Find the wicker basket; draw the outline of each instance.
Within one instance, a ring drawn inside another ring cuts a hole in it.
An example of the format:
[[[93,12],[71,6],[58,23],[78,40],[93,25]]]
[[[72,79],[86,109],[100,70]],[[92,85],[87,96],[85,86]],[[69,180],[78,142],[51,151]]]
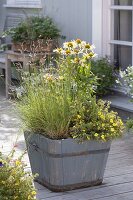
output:
[[[51,52],[53,51],[53,49],[57,48],[59,45],[58,39],[50,39],[46,40],[41,39],[34,41],[27,41],[20,43],[13,43],[12,46],[12,50],[15,52],[25,52],[29,53],[33,52],[31,53]]]

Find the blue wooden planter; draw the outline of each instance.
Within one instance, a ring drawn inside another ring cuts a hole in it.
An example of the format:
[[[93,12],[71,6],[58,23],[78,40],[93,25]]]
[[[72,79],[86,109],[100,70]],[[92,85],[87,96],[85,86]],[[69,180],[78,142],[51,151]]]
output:
[[[101,184],[103,180],[104,171],[105,169],[109,151],[110,149],[111,142],[105,142],[105,143],[94,141],[86,141],[83,143],[79,143],[74,139],[55,140],[49,139],[39,134],[29,134],[31,135],[25,133],[25,137],[31,166],[32,172],[33,174],[38,173],[39,175],[35,180],[41,184],[53,191],[63,191],[76,189],[78,188],[92,186]]]

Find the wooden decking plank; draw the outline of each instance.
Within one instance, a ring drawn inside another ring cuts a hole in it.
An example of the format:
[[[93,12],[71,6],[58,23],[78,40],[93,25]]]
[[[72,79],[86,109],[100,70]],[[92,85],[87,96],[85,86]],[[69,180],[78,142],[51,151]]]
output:
[[[112,163],[112,162],[107,164],[108,171],[110,169],[114,169],[118,167],[122,167],[123,166],[124,167],[129,166],[133,166],[133,160],[129,159],[125,159],[125,163],[124,164],[124,160],[119,162],[119,163],[114,161],[114,163]],[[127,163],[129,164],[126,164]]]
[[[44,199],[49,198],[51,199],[53,197],[57,199],[58,200],[58,196],[59,197],[63,195],[63,193],[59,193],[51,192],[47,191],[46,187],[44,190],[39,190],[39,192],[37,194],[37,199],[40,199],[38,200],[42,199],[46,198]]]
[[[127,173],[131,171],[133,171],[133,166],[132,165],[128,166],[127,164],[126,169],[124,166],[120,166],[120,168],[112,169],[108,169],[108,167],[105,171],[105,177],[107,177],[121,174],[122,173]]]
[[[85,197],[86,199],[86,195],[85,194],[87,193],[88,195],[91,194],[91,191],[95,191],[98,195],[98,192],[97,191],[101,190],[103,195],[105,190],[108,193],[105,195],[109,195],[109,187],[110,188],[114,188],[110,190],[112,191],[113,190],[117,191],[117,187],[120,186],[118,190],[123,192],[122,188],[126,186],[129,183],[132,187],[130,188],[132,192],[133,190],[133,178],[133,174],[129,174],[128,176],[126,175],[120,176],[119,178],[117,177],[107,178],[104,180],[104,184],[100,186],[97,186],[83,189],[75,190],[74,190],[70,192],[62,193],[63,194],[59,193],[56,193],[58,197],[59,198],[67,199],[70,195],[67,194],[75,195],[74,196],[78,194],[82,193],[82,197],[83,196],[85,195],[84,199]],[[45,196],[45,198],[50,198],[54,199],[54,195],[48,195],[43,191],[40,195],[39,197],[41,198]],[[67,198],[64,197],[65,194],[67,197]],[[114,194],[113,195],[118,195],[116,194],[118,193]],[[127,190],[130,191],[128,188]],[[112,195],[112,194],[111,192],[110,195]],[[120,189],[121,187],[121,190]],[[103,196],[102,197],[103,199]]]
[[[121,171],[120,173],[112,174],[112,173],[108,176],[106,172],[105,173],[104,178],[106,178],[115,177],[120,176],[128,174],[126,175],[131,174],[133,173],[133,170],[128,171],[127,169],[127,171],[123,172],[125,171]]]
[[[131,150],[131,148],[129,149],[124,150],[126,149],[120,149],[113,152],[109,152],[111,153],[108,155],[112,156],[116,155],[117,153],[117,155],[122,153],[126,153],[131,154],[133,151],[133,146]]]
[[[109,197],[112,196],[126,193],[133,192],[133,181],[132,183],[128,183],[112,186],[111,186],[104,188],[106,187],[96,189],[96,188],[91,190],[81,191],[80,192],[76,191],[75,193],[68,192],[68,193],[62,196],[60,196],[60,199],[67,200],[65,199],[81,200],[81,199],[84,200],[93,200],[101,198]],[[50,200],[56,200],[58,199],[54,197]],[[69,195],[69,199],[68,197]]]
[[[103,183],[107,185],[108,186],[112,185],[121,184],[123,183],[124,185],[124,183],[133,182],[133,173],[129,173],[131,174],[126,174],[118,176],[117,176],[112,177],[104,178]]]
[[[108,197],[97,198],[99,199],[97,200],[133,200],[133,192],[127,192],[129,193],[124,193],[112,196],[112,195]],[[95,198],[94,200],[96,200]]]
[[[130,158],[128,157],[132,158],[133,157],[133,153],[132,152],[128,153],[130,152],[120,152],[122,153],[117,153],[112,156],[113,155],[109,154],[108,162],[112,160],[116,160],[121,159],[126,157]]]

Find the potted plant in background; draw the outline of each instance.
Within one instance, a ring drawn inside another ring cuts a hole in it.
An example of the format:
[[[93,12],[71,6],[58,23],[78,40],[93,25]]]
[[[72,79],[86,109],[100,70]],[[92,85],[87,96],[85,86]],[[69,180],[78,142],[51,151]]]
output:
[[[35,180],[54,191],[62,191],[101,184],[103,180],[103,176],[112,139],[122,136],[123,130],[123,124],[121,120],[114,111],[109,111],[110,107],[108,103],[101,100],[97,102],[94,94],[94,89],[96,88],[97,78],[91,71],[91,59],[96,56],[93,50],[94,46],[78,39],[77,40],[64,43],[63,47],[55,50],[59,55],[57,63],[58,65],[58,69],[50,69],[48,73],[41,72],[32,74],[29,78],[25,78],[23,85],[25,89],[25,94],[20,102],[18,106],[21,118],[24,123],[26,129],[25,134],[25,138],[32,170],[33,174],[38,172],[39,176]]]
[[[14,28],[12,28],[4,33],[5,36],[9,35],[10,37],[11,35],[12,43],[12,49],[15,51],[24,51],[31,52],[33,51],[32,49],[33,47],[35,52],[36,49],[36,52],[50,52],[55,48],[57,48],[58,44],[58,39],[61,37],[60,32],[56,25],[51,18],[47,17],[43,17],[33,16],[32,17],[28,17]]]
[[[92,68],[91,66],[91,68],[93,73],[98,77],[98,84],[96,90],[96,95],[100,97],[101,96],[108,94],[110,91],[111,87],[113,87],[116,82],[117,77],[116,76],[114,72],[114,67],[107,58],[99,58],[101,59],[93,60],[91,63]]]
[[[131,98],[131,102],[133,102],[133,66],[129,66],[125,71],[121,71],[120,74],[121,79],[125,81],[118,80],[118,81],[122,86],[124,83],[125,88],[127,88],[127,93]],[[133,116],[131,115],[129,119],[128,119],[126,123],[127,129],[132,131],[133,129]]]

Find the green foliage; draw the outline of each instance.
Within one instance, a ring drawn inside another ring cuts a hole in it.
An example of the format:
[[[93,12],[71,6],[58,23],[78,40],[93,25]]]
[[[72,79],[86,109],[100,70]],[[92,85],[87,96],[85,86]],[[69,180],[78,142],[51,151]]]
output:
[[[126,123],[126,126],[128,130],[133,129],[133,119],[128,119]]]
[[[124,71],[121,71],[120,73],[121,77],[124,81],[126,87],[128,87],[128,90],[127,90],[131,96],[132,98],[132,102],[133,100],[133,66],[131,66],[127,67],[128,68]]]
[[[98,83],[96,91],[96,93],[98,96],[107,94],[109,92],[109,88],[113,86],[116,80],[116,77],[113,70],[114,68],[115,67],[111,64],[110,63],[107,59],[103,58],[101,59],[99,59],[95,61],[92,61],[91,64],[92,68],[91,68],[93,73],[98,77]]]
[[[133,66],[129,66],[125,71],[121,71],[120,74],[120,75],[122,79],[123,81],[124,79],[124,83],[125,87],[129,88],[127,90],[127,94],[128,92],[131,97],[131,102],[133,102]],[[126,126],[128,130],[133,129],[133,119],[128,119],[126,123]],[[118,81],[122,84],[120,81],[120,80]]]
[[[25,21],[23,21],[15,28],[10,29],[10,30],[5,32],[4,35],[10,35],[12,39],[13,42],[20,42],[31,41],[35,41],[39,39],[52,39],[59,38],[60,36],[60,31],[54,23],[52,19],[48,17],[39,17],[33,16],[31,17],[27,17]]]
[[[19,158],[15,160],[14,157],[14,151],[12,151],[11,154],[6,157],[1,154],[3,153],[0,153],[0,199],[3,200],[35,200],[36,198],[36,194],[35,189],[33,185],[33,178],[29,172],[25,172],[24,169],[25,166],[24,165],[22,161],[22,156]]]
[[[89,44],[84,41],[82,41],[79,39],[75,40],[77,41],[66,42],[63,44],[63,48],[59,48],[55,50],[59,55],[59,62],[58,60],[59,71],[58,73],[62,75],[65,79],[69,79],[69,81],[73,83],[73,87],[75,90],[75,95],[80,95],[80,97],[85,98],[85,99],[90,97],[94,92],[94,90],[97,84],[97,80],[96,76],[92,73],[91,68],[91,59],[97,55],[94,52],[94,46]]]
[[[97,103],[95,98],[94,96],[91,100],[84,105],[84,109],[83,113],[79,114],[76,116],[75,116],[73,125],[74,125],[71,129],[72,136],[75,138],[88,139],[88,140],[92,139],[105,141],[115,139],[113,138],[121,137],[123,133],[124,128],[122,120],[118,117],[116,112],[110,111],[109,112],[110,106],[110,104],[111,103],[100,100]]]

